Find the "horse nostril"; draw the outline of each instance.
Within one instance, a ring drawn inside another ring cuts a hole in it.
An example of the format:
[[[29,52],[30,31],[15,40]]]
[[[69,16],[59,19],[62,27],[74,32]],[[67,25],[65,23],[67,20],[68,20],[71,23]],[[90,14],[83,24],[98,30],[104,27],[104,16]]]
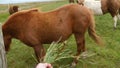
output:
[[[48,68],[52,68],[49,66],[45,67]]]

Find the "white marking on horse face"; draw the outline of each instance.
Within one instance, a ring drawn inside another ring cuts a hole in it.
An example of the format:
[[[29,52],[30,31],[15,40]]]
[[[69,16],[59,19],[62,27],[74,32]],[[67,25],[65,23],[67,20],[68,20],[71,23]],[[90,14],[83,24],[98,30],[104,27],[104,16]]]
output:
[[[89,0],[85,0],[84,3],[85,7],[86,6],[93,11],[95,15],[103,15],[103,13],[101,7],[101,1]]]
[[[18,8],[18,11],[22,10],[20,9],[22,8]]]

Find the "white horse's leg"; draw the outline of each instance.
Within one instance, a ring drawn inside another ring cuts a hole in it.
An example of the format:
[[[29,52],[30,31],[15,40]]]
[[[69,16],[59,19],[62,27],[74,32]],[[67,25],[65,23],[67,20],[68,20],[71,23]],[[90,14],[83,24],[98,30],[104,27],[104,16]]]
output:
[[[117,14],[118,19],[120,20],[120,14]]]
[[[118,16],[115,16],[113,17],[114,21],[114,28],[116,28],[118,18],[116,17]]]

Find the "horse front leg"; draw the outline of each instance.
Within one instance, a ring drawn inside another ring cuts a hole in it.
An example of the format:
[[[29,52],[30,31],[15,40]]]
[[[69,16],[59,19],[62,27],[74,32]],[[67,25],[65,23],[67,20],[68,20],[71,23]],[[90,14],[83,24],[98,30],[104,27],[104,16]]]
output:
[[[116,29],[117,22],[118,18],[116,14],[113,18],[114,20],[114,29]]]
[[[41,45],[36,45],[32,48],[34,48],[34,51],[38,62],[43,62],[44,56],[45,56],[45,52],[43,46]]]

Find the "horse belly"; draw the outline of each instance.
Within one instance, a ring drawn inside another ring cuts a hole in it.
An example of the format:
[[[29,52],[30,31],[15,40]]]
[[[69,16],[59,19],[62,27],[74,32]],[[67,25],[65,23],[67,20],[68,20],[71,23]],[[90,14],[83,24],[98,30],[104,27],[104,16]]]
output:
[[[66,40],[71,36],[72,32],[72,30],[71,29],[67,29],[66,27],[66,29],[62,28],[63,29],[56,29],[52,30],[49,32],[47,32],[41,36],[42,41],[41,39],[42,43],[46,44],[50,44],[51,42],[61,40],[58,42],[62,42]]]
[[[103,13],[101,7],[101,2],[100,1],[96,1],[92,2],[93,1],[87,1],[89,2],[85,2],[85,6],[86,6],[91,10],[93,11],[94,15],[103,15]]]
[[[49,35],[43,37],[41,41],[43,44],[49,44],[53,42],[53,41],[58,42],[56,41],[62,42],[66,40],[70,37],[71,33],[66,35],[62,34],[56,34],[58,33],[51,35],[47,36]]]

